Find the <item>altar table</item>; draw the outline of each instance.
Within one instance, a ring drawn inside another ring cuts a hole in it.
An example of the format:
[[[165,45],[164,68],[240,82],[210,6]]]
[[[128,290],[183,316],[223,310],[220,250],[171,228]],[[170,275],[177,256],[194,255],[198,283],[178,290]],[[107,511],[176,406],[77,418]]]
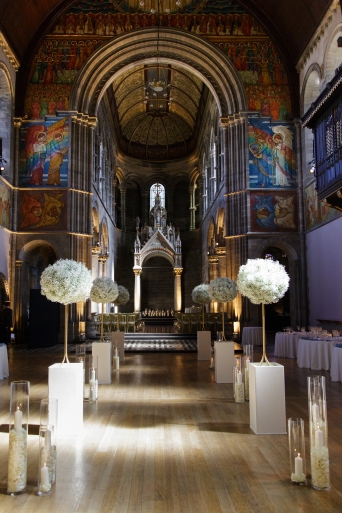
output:
[[[331,375],[331,380],[334,381],[342,381],[342,348],[337,347],[333,347],[332,352]]]
[[[242,333],[242,345],[262,345],[262,327],[244,327]]]
[[[6,344],[2,343],[0,343],[0,379],[8,378],[9,374],[8,357],[7,348]]]
[[[332,351],[335,345],[340,342],[338,338],[327,340],[322,340],[302,338],[298,339],[297,356],[297,363],[300,368],[309,368],[315,370],[330,370],[332,359]]]
[[[275,338],[275,343],[274,356],[282,357],[295,358],[297,357],[298,340],[302,337],[308,336],[306,332],[277,332]]]

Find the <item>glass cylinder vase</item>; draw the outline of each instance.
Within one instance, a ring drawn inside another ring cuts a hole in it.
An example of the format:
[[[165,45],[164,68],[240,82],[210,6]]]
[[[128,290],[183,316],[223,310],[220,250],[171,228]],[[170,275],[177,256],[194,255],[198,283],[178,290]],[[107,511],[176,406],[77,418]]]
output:
[[[51,425],[41,425],[39,432],[39,451],[38,474],[38,495],[43,496],[51,493],[52,486],[56,481],[56,446],[54,438],[54,427]]]
[[[85,399],[85,368],[86,350],[86,346],[83,344],[79,345],[76,345],[75,350],[75,362],[78,363],[82,363],[83,365],[83,396]]]
[[[9,442],[8,469],[8,474],[7,493],[11,495],[16,495],[21,493],[26,489],[27,475],[27,440],[29,417],[29,402],[30,382],[26,381],[15,381],[11,383],[10,398]]]
[[[57,435],[58,423],[58,398],[43,398],[40,403],[40,425],[50,425],[54,426],[54,434]]]
[[[244,365],[243,366],[244,381],[245,387],[245,400],[249,402],[249,363],[253,362],[253,345],[249,344],[248,345],[244,345],[243,348],[244,353],[243,360]]]
[[[237,357],[239,358],[236,358],[236,364],[234,368],[233,366],[233,372],[234,394],[234,399],[236,403],[244,403],[245,400],[244,387],[242,367],[242,361],[241,357]]]
[[[289,456],[290,460],[290,468],[291,482],[298,485],[306,485],[307,481],[306,476],[305,444],[304,427],[304,420],[300,418],[289,418],[288,421]]]
[[[89,402],[92,403],[96,402],[98,397],[98,358],[97,356],[93,355],[89,356]]]
[[[117,345],[117,342],[113,342],[113,370],[118,371],[120,368],[120,350]]]
[[[329,458],[328,445],[328,434],[327,411],[326,399],[325,376],[308,376],[308,383],[309,420],[310,451],[311,469],[311,481],[312,487],[318,490],[330,490]]]

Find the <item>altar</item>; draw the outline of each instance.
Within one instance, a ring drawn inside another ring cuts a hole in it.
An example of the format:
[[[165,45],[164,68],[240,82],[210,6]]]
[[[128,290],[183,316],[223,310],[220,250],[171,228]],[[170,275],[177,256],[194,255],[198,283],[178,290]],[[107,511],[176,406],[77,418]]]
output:
[[[141,328],[142,333],[175,333],[174,323],[177,319],[174,317],[159,316],[147,317],[142,316],[141,319],[145,325]]]

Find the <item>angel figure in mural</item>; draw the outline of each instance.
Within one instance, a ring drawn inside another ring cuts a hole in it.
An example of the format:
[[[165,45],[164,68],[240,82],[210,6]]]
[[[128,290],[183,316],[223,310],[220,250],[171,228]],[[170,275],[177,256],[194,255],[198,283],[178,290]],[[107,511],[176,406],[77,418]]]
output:
[[[26,177],[30,177],[29,178],[27,183],[34,185],[42,185],[43,181],[43,174],[47,153],[47,128],[43,125],[35,125],[28,128],[25,138],[26,173]]]
[[[291,185],[290,183],[293,173],[293,147],[292,143],[293,133],[289,128],[281,125],[272,127],[273,134],[272,138],[273,144],[273,167],[276,186],[287,187]]]

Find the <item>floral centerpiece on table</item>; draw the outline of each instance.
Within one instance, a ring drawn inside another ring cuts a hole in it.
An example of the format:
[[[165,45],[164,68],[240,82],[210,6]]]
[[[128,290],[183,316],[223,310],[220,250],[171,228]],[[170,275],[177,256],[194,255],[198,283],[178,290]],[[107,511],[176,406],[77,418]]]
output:
[[[263,340],[263,354],[261,362],[269,362],[266,356],[265,316],[264,305],[278,302],[284,295],[288,288],[290,279],[283,265],[271,258],[264,259],[249,259],[246,264],[241,266],[238,273],[237,284],[240,292],[250,300],[254,304],[262,304],[262,318]]]
[[[214,279],[210,284],[209,292],[211,299],[219,303],[226,303],[231,301],[235,299],[237,295],[238,291],[237,285],[235,281],[229,278],[224,277]],[[224,310],[222,307],[222,334],[223,340],[225,340],[224,323]]]
[[[192,294],[192,298],[195,303],[203,304],[202,305],[202,331],[206,330],[205,329],[204,314],[204,305],[210,302],[209,285],[207,284],[200,284],[193,289]]]
[[[123,305],[124,305],[129,301],[130,297],[129,291],[124,287],[120,285],[118,287],[118,295],[113,303],[118,306]],[[119,326],[120,328],[120,320],[119,316],[120,314],[118,312],[117,323],[117,331],[120,331]]]
[[[50,301],[65,304],[65,320],[64,343],[64,357],[62,363],[66,362],[69,363],[67,352],[68,324],[68,305],[75,302],[84,301],[89,297],[92,285],[92,278],[91,271],[82,262],[66,259],[60,259],[52,265],[48,266],[43,272],[40,279],[41,289],[41,294],[46,296]]]
[[[90,294],[90,299],[94,302],[98,303],[102,303],[101,328],[100,337],[100,341],[104,340],[103,334],[104,318],[104,303],[110,302],[114,302],[117,297],[119,293],[118,285],[112,279],[105,277],[102,277],[94,279]]]

